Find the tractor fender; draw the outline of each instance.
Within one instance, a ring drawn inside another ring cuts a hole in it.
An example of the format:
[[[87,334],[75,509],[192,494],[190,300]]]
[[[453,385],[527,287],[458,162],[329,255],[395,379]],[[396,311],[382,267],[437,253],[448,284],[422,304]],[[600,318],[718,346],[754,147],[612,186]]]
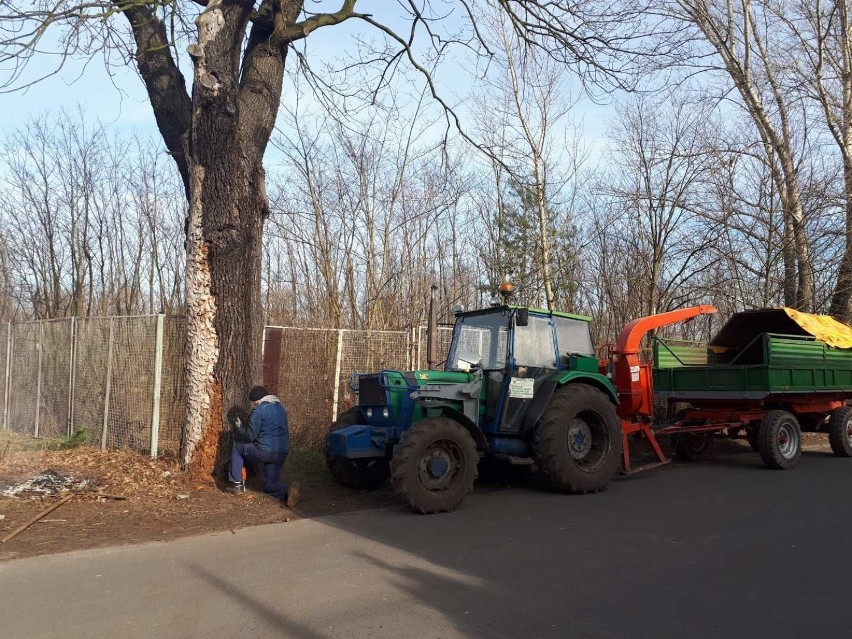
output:
[[[488,450],[488,442],[484,434],[478,426],[469,418],[465,414],[450,406],[441,406],[442,415],[458,422],[468,430],[476,443],[478,448],[484,450]]]
[[[537,391],[534,397],[531,401],[522,425],[521,432],[526,433],[534,429],[549,404],[556,389],[565,385],[579,383],[591,386],[603,392],[613,404],[618,404],[618,398],[612,388],[591,376],[585,375],[570,375],[566,377],[560,375],[546,380]]]

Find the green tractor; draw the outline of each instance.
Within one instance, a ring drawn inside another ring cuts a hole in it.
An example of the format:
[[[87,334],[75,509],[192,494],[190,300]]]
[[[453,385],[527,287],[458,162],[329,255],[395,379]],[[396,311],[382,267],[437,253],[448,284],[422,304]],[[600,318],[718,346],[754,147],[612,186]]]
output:
[[[482,460],[499,460],[504,463],[535,464],[554,491],[587,494],[604,489],[619,469],[622,444],[620,420],[616,413],[618,395],[609,378],[600,372],[589,329],[590,317],[503,304],[480,310],[457,313],[449,353],[443,370],[391,371],[353,375],[353,389],[357,391],[358,404],[345,412],[331,425],[326,444],[328,470],[342,485],[360,488],[377,488],[389,478],[395,490],[415,512],[434,513],[454,510],[472,489]]]

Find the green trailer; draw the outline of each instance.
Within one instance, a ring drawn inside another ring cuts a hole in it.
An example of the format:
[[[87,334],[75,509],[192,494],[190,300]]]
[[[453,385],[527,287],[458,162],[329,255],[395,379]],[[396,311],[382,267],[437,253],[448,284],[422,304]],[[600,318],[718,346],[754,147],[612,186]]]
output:
[[[796,465],[801,455],[801,431],[827,432],[834,454],[846,457],[852,456],[852,408],[846,405],[852,398],[852,329],[823,316],[814,316],[786,309],[759,309],[735,314],[707,345],[675,343],[656,338],[653,351],[653,380],[655,396],[666,400],[671,407],[686,406],[673,417],[674,423],[657,431],[658,435],[677,436],[677,448],[682,456],[692,459],[706,456],[715,437],[723,433],[735,437],[744,431],[749,443],[760,452],[766,464],[772,468],[787,469]]]

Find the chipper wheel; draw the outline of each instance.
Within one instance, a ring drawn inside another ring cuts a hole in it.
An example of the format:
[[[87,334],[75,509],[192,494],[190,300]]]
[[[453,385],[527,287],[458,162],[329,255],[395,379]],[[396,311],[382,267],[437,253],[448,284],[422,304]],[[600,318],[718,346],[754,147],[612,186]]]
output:
[[[535,428],[532,438],[532,452],[537,465],[554,489],[561,492],[585,494],[603,490],[618,470],[621,456],[621,427],[614,406],[603,392],[591,386],[583,384],[570,384],[556,390],[547,408]]]
[[[390,465],[392,486],[413,511],[425,514],[451,511],[461,503],[464,498],[472,489],[477,476],[478,454],[475,442],[467,429],[457,422],[448,418],[439,417],[422,419],[405,432],[394,449]]]
[[[708,459],[713,453],[715,446],[715,439],[712,433],[683,433],[677,436],[676,451],[679,457],[685,461],[702,461]]]
[[[847,406],[843,406],[832,412],[828,424],[829,440],[831,448],[835,455],[843,457],[852,457],[852,407]]]
[[[361,489],[374,489],[379,487],[385,482],[389,475],[389,469],[387,460],[382,458],[354,459],[329,454],[327,440],[325,450],[326,464],[333,477],[344,486]],[[338,416],[337,420],[329,426],[329,433],[357,424],[361,418],[359,409],[351,408]]]
[[[770,468],[784,470],[790,469],[797,465],[802,454],[801,443],[801,432],[798,422],[792,413],[782,410],[772,410],[766,414],[760,424],[758,436],[759,452],[766,466]]]
[[[715,448],[715,438],[713,433],[707,432],[692,433],[688,432],[679,434],[675,438],[675,451],[680,459],[690,462],[702,461],[711,457]],[[688,420],[688,410],[681,410],[676,413],[673,420],[674,423],[685,422]]]

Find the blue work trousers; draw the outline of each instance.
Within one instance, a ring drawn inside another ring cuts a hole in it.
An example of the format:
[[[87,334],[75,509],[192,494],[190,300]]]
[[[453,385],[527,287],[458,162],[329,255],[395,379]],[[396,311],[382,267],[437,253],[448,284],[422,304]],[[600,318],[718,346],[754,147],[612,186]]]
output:
[[[281,472],[288,453],[277,453],[263,450],[253,443],[236,442],[233,447],[231,457],[231,465],[229,479],[233,482],[241,482],[243,469],[245,461],[258,461],[263,463],[264,472],[263,481],[264,492],[282,500],[286,499],[288,491],[288,486],[280,481]]]

